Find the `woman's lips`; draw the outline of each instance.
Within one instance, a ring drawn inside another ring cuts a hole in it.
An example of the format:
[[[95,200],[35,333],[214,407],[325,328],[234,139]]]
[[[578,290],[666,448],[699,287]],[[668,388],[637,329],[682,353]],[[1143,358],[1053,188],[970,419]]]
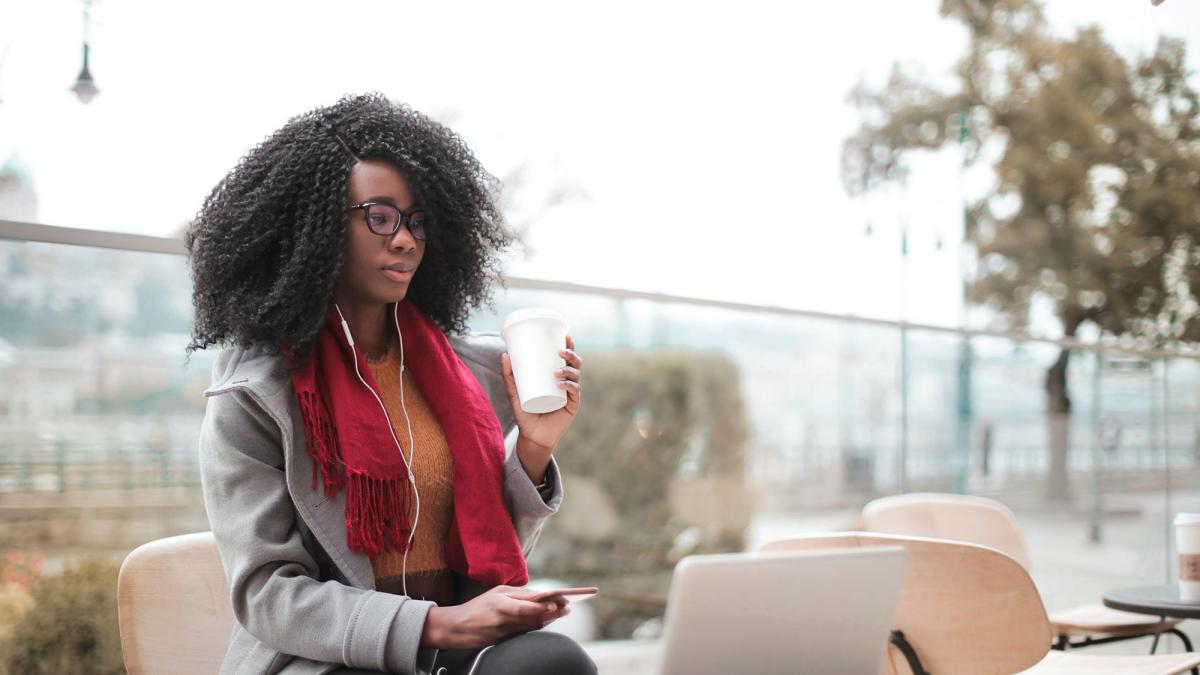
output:
[[[413,276],[413,271],[387,268],[384,268],[382,271],[385,276],[391,280],[397,282],[407,282],[411,280]]]

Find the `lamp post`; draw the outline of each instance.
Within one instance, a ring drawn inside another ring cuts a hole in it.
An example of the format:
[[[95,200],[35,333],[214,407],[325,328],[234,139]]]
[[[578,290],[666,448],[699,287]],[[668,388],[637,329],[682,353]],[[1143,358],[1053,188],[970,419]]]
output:
[[[899,321],[899,417],[899,436],[895,462],[896,478],[896,492],[906,493],[908,482],[909,428],[909,382],[910,376],[907,295],[909,251],[909,225],[907,217],[903,212],[898,215],[900,265],[898,289]],[[865,229],[865,237],[873,237],[876,229],[868,222]],[[893,192],[894,186],[888,185],[889,202],[897,200]],[[900,178],[900,188],[902,192],[906,187],[905,179]],[[938,250],[941,249],[939,236]]]
[[[953,493],[966,494],[971,454],[971,432],[975,414],[972,379],[973,354],[970,336],[964,332],[960,335],[955,376],[956,394],[953,436],[949,466]],[[909,383],[911,372],[907,301],[910,227],[907,219],[902,213],[899,221],[900,253],[899,305],[900,309],[899,342],[899,389],[900,421],[896,483],[898,492],[905,492],[908,485],[908,468],[910,432],[910,398]],[[968,211],[963,175],[968,162],[964,147],[969,136],[969,111],[962,111],[951,118],[948,125],[952,129],[957,127],[961,157],[958,172],[962,237],[958,253],[959,315],[958,322],[960,330],[966,330],[969,281],[967,259],[969,254]],[[934,250],[943,251],[945,238],[939,232],[934,243]],[[865,233],[867,237],[873,236],[875,228],[868,222]],[[899,189],[904,190],[906,185],[902,177]]]
[[[967,479],[970,463],[973,414],[972,363],[973,359],[970,336],[964,332],[960,337],[957,373],[957,399],[955,425],[955,439],[956,453],[953,492],[964,495],[967,491]],[[968,230],[969,222],[967,199],[963,177],[969,159],[964,147],[969,135],[969,111],[965,110],[957,115],[958,128],[958,142],[960,150],[959,177],[959,197],[962,204],[962,240],[959,247],[959,258],[958,262],[960,283],[959,329],[965,331],[967,320],[968,288],[969,284],[966,257],[970,239]],[[981,449],[984,454],[980,463],[986,467],[990,448],[990,439]]]
[[[89,43],[90,21],[90,11],[92,0],[84,0],[84,16],[83,61],[81,70],[74,84],[69,90],[76,94],[82,104],[88,104],[98,95],[99,91],[89,70]]]

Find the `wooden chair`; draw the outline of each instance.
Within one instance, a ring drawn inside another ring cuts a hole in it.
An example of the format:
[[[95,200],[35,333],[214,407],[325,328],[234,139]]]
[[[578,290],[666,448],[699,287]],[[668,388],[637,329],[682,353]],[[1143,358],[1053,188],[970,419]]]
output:
[[[212,533],[202,532],[156,540],[140,546],[128,555],[121,566],[118,583],[118,616],[124,663],[129,675],[158,674],[182,675],[218,672],[235,625],[228,584]]]
[[[864,530],[872,532],[928,537],[967,542],[992,547],[1009,555],[1027,570],[1031,569],[1030,557],[1012,512],[1000,502],[982,497],[947,494],[914,493],[881,498],[868,503],[862,510],[861,521]],[[1177,628],[1181,620],[1114,610],[1097,603],[1052,613],[1049,617],[1056,649],[1079,647],[1148,636],[1155,637],[1151,653],[1156,649],[1159,636],[1165,632],[1177,634],[1189,652],[1193,649],[1187,635]]]
[[[958,675],[993,675],[997,673],[1026,673],[1030,675],[1064,675],[1074,673],[1106,673],[1167,675],[1185,672],[1200,664],[1200,653],[1139,656],[1094,656],[1055,651],[1049,655],[1051,628],[1039,595],[1026,570],[1012,558],[992,548],[955,541],[855,532],[805,536],[770,542],[760,549],[765,553],[802,550],[902,545],[910,554],[894,622],[893,644],[888,653],[883,673],[920,675],[951,673]]]

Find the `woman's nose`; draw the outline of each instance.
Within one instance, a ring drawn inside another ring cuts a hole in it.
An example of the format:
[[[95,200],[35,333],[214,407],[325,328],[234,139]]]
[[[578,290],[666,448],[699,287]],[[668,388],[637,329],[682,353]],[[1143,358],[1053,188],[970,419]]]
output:
[[[389,238],[389,246],[393,249],[408,251],[416,250],[416,240],[412,235],[407,226],[402,224],[393,235]]]

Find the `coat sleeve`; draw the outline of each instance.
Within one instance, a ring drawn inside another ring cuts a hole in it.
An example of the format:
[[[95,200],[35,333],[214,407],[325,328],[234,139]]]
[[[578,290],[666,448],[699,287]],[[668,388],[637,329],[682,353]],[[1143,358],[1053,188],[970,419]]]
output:
[[[283,653],[356,668],[415,674],[435,652],[419,647],[426,614],[433,603],[387,593],[355,588],[336,581],[321,581],[318,563],[303,544],[295,511],[287,486],[279,426],[247,390],[236,390],[210,397],[200,438],[200,468],[205,505],[230,586],[233,612],[244,629],[266,646]]]
[[[521,464],[514,449],[509,454],[505,464],[504,491],[505,502],[513,521],[524,554],[527,558],[532,552],[546,520],[557,511],[561,503],[563,494],[560,473],[553,457],[547,469],[547,475],[554,491],[545,499],[537,490]]]

